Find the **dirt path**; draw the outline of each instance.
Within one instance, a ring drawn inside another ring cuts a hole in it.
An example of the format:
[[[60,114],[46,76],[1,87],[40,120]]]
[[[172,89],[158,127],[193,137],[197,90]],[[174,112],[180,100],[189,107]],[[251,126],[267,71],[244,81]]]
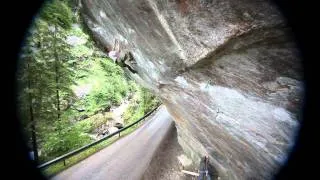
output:
[[[153,158],[148,168],[145,172],[143,176],[142,180],[195,180],[198,179],[194,176],[184,174],[181,172],[182,166],[179,162],[178,157],[182,155],[184,155],[184,153],[182,149],[178,143],[177,134],[176,128],[173,125],[172,129],[165,139],[165,140],[161,145],[157,151],[157,152]],[[196,169],[193,163],[187,170],[188,170],[196,172]]]
[[[170,116],[164,106],[162,106],[138,129],[134,132],[116,142],[110,146],[100,151],[86,159],[64,171],[53,177],[54,180],[66,179],[71,180],[108,180],[106,179],[115,180],[137,180],[142,178],[142,176],[148,167],[157,150],[168,133],[172,130],[173,122]]]

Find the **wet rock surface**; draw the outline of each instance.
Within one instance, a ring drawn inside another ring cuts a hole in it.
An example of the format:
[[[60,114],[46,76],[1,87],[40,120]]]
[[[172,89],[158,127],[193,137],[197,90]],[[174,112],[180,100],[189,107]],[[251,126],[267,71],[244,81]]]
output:
[[[202,156],[208,155],[212,165],[222,179],[270,179],[279,169],[286,159],[294,142],[294,138],[299,128],[300,109],[303,98],[303,80],[299,54],[289,28],[275,5],[268,1],[238,0],[201,0],[197,1],[185,0],[175,1],[159,0],[121,0],[117,1],[107,0],[83,0],[81,8],[83,17],[94,37],[104,48],[111,48],[115,40],[119,40],[123,51],[130,51],[137,64],[136,68],[137,74],[128,73],[141,84],[150,89],[160,97],[175,121],[178,134],[178,140],[185,153],[197,164]]]

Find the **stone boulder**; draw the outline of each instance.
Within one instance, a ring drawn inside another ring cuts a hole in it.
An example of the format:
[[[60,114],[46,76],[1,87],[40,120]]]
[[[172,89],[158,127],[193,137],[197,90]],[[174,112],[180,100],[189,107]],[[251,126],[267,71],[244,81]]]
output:
[[[210,164],[222,179],[270,179],[285,162],[289,152],[294,143],[294,138],[299,128],[300,110],[304,91],[299,53],[289,27],[276,6],[269,1],[239,0],[183,0],[177,1],[155,0],[102,0],[98,1],[88,0],[83,0],[81,5],[82,17],[91,31],[93,37],[99,44],[107,49],[117,40],[121,43],[122,50],[131,52],[137,64],[137,75],[124,70],[139,83],[152,91],[160,97],[175,121],[178,133],[179,143],[189,157],[198,165],[202,156],[208,156]]]

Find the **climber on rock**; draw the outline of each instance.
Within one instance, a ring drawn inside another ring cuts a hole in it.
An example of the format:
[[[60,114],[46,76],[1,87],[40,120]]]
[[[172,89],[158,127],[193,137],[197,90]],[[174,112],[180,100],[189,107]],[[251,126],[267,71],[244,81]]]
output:
[[[115,61],[116,63],[116,59],[119,57],[119,53],[120,49],[119,44],[117,40],[116,39],[113,47],[112,50],[108,52],[108,57],[112,59],[114,63]]]
[[[135,71],[136,63],[136,62],[131,52],[125,52],[120,50],[120,48],[119,41],[116,40],[113,48],[108,54],[109,57],[117,64],[122,67],[126,67],[133,73],[137,73],[136,69]]]
[[[137,71],[135,69],[136,61],[135,61],[131,52],[120,52],[120,54],[118,58],[117,57],[116,62],[119,66],[123,67],[127,67],[132,73],[137,73]]]

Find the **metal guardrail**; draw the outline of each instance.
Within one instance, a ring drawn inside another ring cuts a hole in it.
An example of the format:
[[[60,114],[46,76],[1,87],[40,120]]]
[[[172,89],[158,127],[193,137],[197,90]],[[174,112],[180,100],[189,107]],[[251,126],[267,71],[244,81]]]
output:
[[[91,143],[75,150],[63,155],[56,158],[40,165],[38,166],[37,167],[37,168],[42,169],[47,167],[51,165],[66,159],[83,151],[93,146],[118,134],[119,134],[119,138],[121,132],[124,131],[129,128],[138,123],[147,117],[151,114],[161,106],[161,104],[159,105],[151,111],[149,112],[144,116],[138,120],[134,122],[123,128],[122,128],[115,132],[109,135]]]

